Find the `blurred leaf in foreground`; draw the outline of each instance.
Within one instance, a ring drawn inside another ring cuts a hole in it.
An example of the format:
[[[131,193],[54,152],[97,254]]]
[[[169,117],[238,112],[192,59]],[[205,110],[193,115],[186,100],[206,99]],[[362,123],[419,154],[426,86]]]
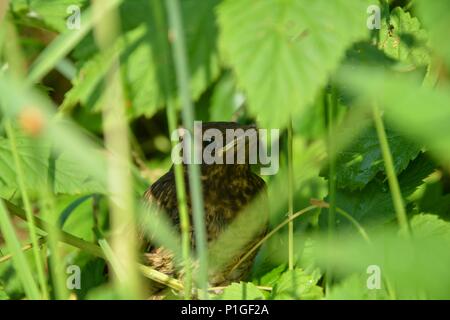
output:
[[[53,151],[50,143],[40,142],[23,134],[16,136],[18,152],[22,162],[22,167],[25,174],[25,183],[28,190],[38,191],[44,186],[52,187],[55,194],[79,194],[89,192],[103,192],[104,190],[102,186],[91,178],[78,163],[63,153],[59,154]],[[16,176],[15,167],[8,139],[0,137],[0,183],[3,187],[16,188]]]

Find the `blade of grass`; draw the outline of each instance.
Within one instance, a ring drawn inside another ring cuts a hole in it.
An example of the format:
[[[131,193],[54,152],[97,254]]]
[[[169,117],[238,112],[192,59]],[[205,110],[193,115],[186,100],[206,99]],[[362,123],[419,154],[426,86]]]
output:
[[[294,188],[294,184],[293,155],[293,136],[292,119],[290,119],[288,127],[288,217],[291,218],[294,213],[293,200]],[[288,266],[289,270],[293,270],[295,258],[294,257],[294,221],[290,220],[288,224]]]
[[[11,260],[13,256],[12,254],[5,254],[7,255],[2,255],[2,257],[0,259],[0,264],[7,261]],[[21,250],[24,252],[30,250],[33,246],[30,242],[29,244],[22,246]],[[40,238],[39,240],[39,244],[40,248],[46,241],[45,238]]]
[[[47,238],[49,253],[49,267],[52,277],[54,291],[56,299],[61,300],[67,299],[70,296],[66,286],[65,275],[63,272],[63,259],[59,245],[59,241],[60,237],[58,228],[54,228],[47,231],[48,235]],[[47,221],[51,221],[51,216],[55,217],[55,200],[48,187],[42,187],[41,198],[41,208],[43,219]]]
[[[123,95],[119,61],[117,57],[107,75],[107,84],[104,88],[105,103],[102,108],[103,124],[103,131],[106,148],[109,152],[107,156],[107,165],[108,187],[110,194],[109,200],[111,220],[112,243],[113,251],[124,271],[123,276],[123,281],[116,276],[114,280],[119,294],[125,298],[137,299],[144,296],[135,262],[137,258],[137,240],[135,226],[135,206],[132,190],[131,165],[131,151],[128,136],[128,126]],[[101,50],[106,51],[113,45],[119,33],[120,19],[118,12],[113,9],[108,12],[94,30],[94,35]],[[103,15],[105,1],[95,0],[93,4],[94,15]]]
[[[12,255],[12,261],[26,294],[29,299],[37,300],[41,299],[41,295],[37,286],[34,279],[29,266],[23,252],[22,252],[20,244],[15,234],[14,229],[4,205],[3,201],[0,198],[0,229],[5,240],[8,248]]]
[[[336,161],[334,155],[336,154],[334,136],[333,136],[335,124],[336,102],[336,93],[334,88],[332,88],[330,93],[326,93],[326,108],[328,123],[328,148],[329,182],[328,191],[330,202],[328,210],[328,240],[330,244],[333,242],[335,229],[336,201]],[[328,267],[326,274],[326,290],[329,290],[333,277],[331,267]]]
[[[190,233],[190,221],[188,212],[186,190],[183,168],[182,164],[174,163],[174,170],[179,214],[180,220],[182,257],[185,275],[184,278],[184,299],[191,299],[192,289],[192,276],[190,250],[191,246]],[[169,66],[169,61],[165,61],[165,69],[163,73],[163,88],[167,103],[167,114],[169,131],[169,135],[176,131],[178,121],[176,107],[174,101],[170,96],[171,88],[171,84],[169,78],[170,71]],[[166,30],[167,27],[164,23],[164,9],[161,2],[155,2],[155,19],[161,30]],[[162,56],[166,58],[170,57],[170,49],[165,39],[159,34],[158,39],[161,48],[164,48]],[[177,141],[171,139],[172,147],[173,149],[176,145]]]
[[[114,253],[112,249],[106,240],[107,239],[100,239],[98,242],[100,247],[102,250],[106,259],[111,266],[116,276],[121,282],[125,281],[126,277],[124,268],[121,264],[121,263]]]
[[[188,131],[192,133],[194,124],[194,110],[190,95],[189,74],[182,21],[180,11],[179,2],[176,0],[168,0],[166,2],[169,19],[170,31],[173,36],[173,56],[177,77],[178,90],[181,97],[183,125]],[[207,299],[208,297],[207,291],[208,285],[208,260],[206,230],[204,220],[204,212],[202,187],[200,177],[200,169],[195,158],[197,152],[192,152],[194,159],[188,166],[189,178],[189,183],[192,200],[193,217],[194,223],[197,255],[199,259],[198,283],[202,293],[200,298]],[[191,151],[193,149],[191,144]]]
[[[32,207],[25,183],[25,179],[24,172],[22,168],[21,160],[18,152],[14,130],[9,120],[6,118],[4,127],[10,142],[10,146],[14,161],[16,170],[17,183],[24,205],[27,218],[28,233],[33,246],[32,250],[39,283],[42,292],[42,296],[44,299],[48,299],[48,290],[47,283],[44,271],[44,265],[38,242],[34,220],[34,216]]]
[[[319,208],[319,207],[315,205],[311,205],[291,215],[284,221],[278,225],[268,233],[249,250],[233,267],[229,272],[230,273],[234,271],[238,266],[252,255],[252,253],[256,251],[260,246],[277,232],[288,224],[293,221],[297,218],[305,213],[312,211],[314,209]]]

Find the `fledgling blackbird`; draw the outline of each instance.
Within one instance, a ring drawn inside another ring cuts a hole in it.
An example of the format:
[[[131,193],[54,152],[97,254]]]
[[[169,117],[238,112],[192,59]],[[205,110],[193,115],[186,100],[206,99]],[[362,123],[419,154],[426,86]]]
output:
[[[202,124],[202,132],[212,128],[220,130],[223,137],[223,145],[234,146],[234,155],[236,156],[239,149],[237,140],[244,139],[246,151],[245,161],[241,161],[241,163],[227,164],[225,160],[223,164],[207,164],[203,161],[201,165],[201,177],[205,214],[205,224],[207,232],[208,246],[211,246],[236,218],[248,213],[242,210],[258,196],[257,212],[253,211],[257,218],[258,229],[249,236],[239,231],[235,238],[242,237],[244,243],[238,252],[232,253],[220,249],[220,255],[225,255],[226,261],[220,271],[216,270],[209,274],[209,283],[213,286],[222,286],[233,282],[242,280],[249,274],[256,252],[246,259],[235,269],[232,268],[250,248],[265,235],[267,229],[268,211],[267,200],[264,180],[251,171],[248,153],[256,150],[255,146],[250,146],[249,139],[238,135],[232,138],[226,138],[226,129],[252,129],[256,132],[256,126],[246,126],[231,122],[209,122]],[[180,222],[178,208],[174,170],[173,166],[168,172],[148,188],[144,196],[145,200],[163,209],[178,230]],[[179,267],[175,266],[171,252],[164,248],[155,246],[148,240],[144,243],[146,263],[155,269],[171,276],[180,277]],[[192,248],[195,248],[195,241],[190,196],[187,201],[190,219]],[[187,168],[184,164],[183,168],[187,191],[189,196],[189,186]],[[240,228],[251,229],[248,224],[254,224],[248,221]],[[209,143],[201,143],[203,151]]]

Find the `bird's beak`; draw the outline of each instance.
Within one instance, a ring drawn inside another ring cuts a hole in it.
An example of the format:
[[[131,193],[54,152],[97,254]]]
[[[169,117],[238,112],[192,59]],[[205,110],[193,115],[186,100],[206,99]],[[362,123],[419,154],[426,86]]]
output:
[[[236,152],[242,147],[246,148],[247,144],[249,147],[249,152],[252,152],[257,145],[258,137],[258,133],[256,125],[248,125],[246,126],[241,126],[243,127],[239,128],[244,130],[244,134],[241,135],[237,137],[232,141],[228,143],[220,150],[219,154],[222,158],[226,155],[228,150],[234,150]],[[242,145],[242,141],[246,139],[246,134],[247,130],[253,130],[251,129],[255,130],[256,135],[254,139],[249,139],[248,142]]]

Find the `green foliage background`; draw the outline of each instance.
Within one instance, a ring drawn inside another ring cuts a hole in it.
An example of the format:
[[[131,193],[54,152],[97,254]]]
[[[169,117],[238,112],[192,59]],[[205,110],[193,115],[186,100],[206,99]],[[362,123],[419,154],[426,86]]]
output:
[[[180,10],[188,64],[190,94],[197,120],[256,122],[260,128],[281,128],[283,142],[293,144],[293,172],[288,172],[287,147],[282,147],[281,170],[277,175],[265,178],[268,185],[272,229],[286,219],[288,195],[285,189],[288,174],[293,175],[294,211],[308,207],[311,199],[320,199],[327,203],[297,218],[294,225],[295,268],[288,269],[288,229],[283,228],[266,241],[259,252],[250,278],[214,292],[210,297],[216,299],[450,299],[450,283],[450,73],[450,2],[446,0],[315,0],[181,0]],[[111,70],[118,69],[131,151],[132,193],[137,202],[145,189],[170,167],[170,147],[167,112],[172,104],[179,111],[184,108],[173,55],[174,35],[165,0],[111,1],[104,9],[117,7],[116,34],[106,46],[100,46],[94,30],[104,21],[94,16],[92,3],[85,0],[11,0],[0,14],[0,114],[2,120],[0,143],[0,198],[25,210],[24,188],[29,197],[33,213],[63,231],[95,244],[111,235],[111,196],[105,168],[104,111],[111,107],[104,89],[111,86]],[[12,245],[15,238],[22,247],[31,241],[26,223],[13,217],[14,211],[7,204],[0,230],[0,299],[32,298],[33,288],[26,288],[22,275],[28,271],[8,255],[18,256]],[[106,262],[85,248],[59,244],[59,255],[50,250],[61,262],[60,278],[66,279],[65,266],[76,264],[82,268],[81,290],[71,290],[70,295],[79,299],[128,298],[136,296],[120,293],[104,273]],[[381,110],[395,177],[390,175],[373,116],[373,107]],[[410,231],[398,225],[399,214],[393,202],[391,179],[397,179],[410,227]],[[50,299],[57,297],[57,283],[49,257],[44,256],[45,276]],[[81,30],[67,30],[68,5],[77,5],[81,10]],[[370,290],[367,285],[369,265],[379,265],[382,277],[381,289]],[[372,17],[367,9],[371,4],[381,7],[380,30],[369,30],[365,22]],[[38,282],[35,262],[30,249],[20,250],[34,279]],[[335,227],[329,226],[329,213],[336,209]],[[292,121],[293,141],[288,141],[286,131]],[[369,245],[358,232],[361,228],[368,235]],[[38,230],[38,237],[47,239],[50,234]],[[50,203],[50,214],[44,215],[45,203]],[[27,118],[27,109],[40,111]],[[14,152],[18,155],[21,168],[15,163]],[[331,234],[334,238],[331,247],[326,238]],[[167,298],[182,298],[181,292]],[[15,139],[15,147],[11,142],[11,131]],[[329,108],[333,108],[334,116],[330,118]],[[38,251],[48,250],[45,243]],[[23,188],[18,178],[23,175]]]

